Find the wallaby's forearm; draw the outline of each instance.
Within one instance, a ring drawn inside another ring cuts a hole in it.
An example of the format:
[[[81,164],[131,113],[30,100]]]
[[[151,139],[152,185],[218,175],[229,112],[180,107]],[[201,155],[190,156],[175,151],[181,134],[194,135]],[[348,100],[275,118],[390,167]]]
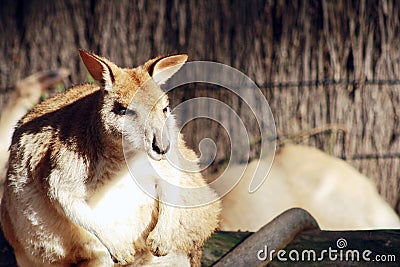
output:
[[[107,249],[114,260],[121,264],[125,264],[132,261],[135,253],[134,250],[123,251],[118,245],[124,242],[127,237],[114,232],[109,226],[101,225],[102,218],[98,217],[84,199],[77,198],[73,198],[69,192],[58,192],[58,202],[62,210],[65,214],[73,223],[81,227],[96,237]]]

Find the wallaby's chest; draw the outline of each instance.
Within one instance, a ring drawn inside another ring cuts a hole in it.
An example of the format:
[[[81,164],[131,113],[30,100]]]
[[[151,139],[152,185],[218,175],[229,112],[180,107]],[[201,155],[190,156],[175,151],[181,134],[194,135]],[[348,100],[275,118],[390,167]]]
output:
[[[144,185],[139,186],[132,176],[127,167],[116,174],[114,178],[107,181],[88,199],[88,203],[100,220],[111,228],[115,229],[119,226],[120,231],[126,231],[126,235],[132,235],[133,240],[138,240],[139,243],[143,237],[143,233],[150,231],[157,220],[157,216],[158,202],[147,193],[151,191],[154,196],[156,187],[155,181],[151,175],[147,178],[148,183]],[[146,187],[144,191],[142,186]],[[135,165],[135,161],[131,164]]]

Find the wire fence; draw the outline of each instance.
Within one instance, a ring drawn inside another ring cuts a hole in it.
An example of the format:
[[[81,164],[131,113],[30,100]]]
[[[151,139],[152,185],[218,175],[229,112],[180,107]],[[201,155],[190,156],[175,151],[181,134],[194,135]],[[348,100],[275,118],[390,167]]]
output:
[[[349,85],[353,86],[366,85],[377,85],[381,86],[386,85],[400,85],[400,80],[395,79],[379,80],[354,79],[349,80],[349,79],[346,80],[342,79],[338,80],[330,79],[325,79],[323,80],[313,80],[305,81],[283,82],[269,82],[258,85],[261,88],[271,88],[278,87],[282,88],[287,87],[308,87],[312,86],[343,85]],[[395,89],[400,89],[400,87],[396,87]]]
[[[373,80],[359,79],[342,79],[338,80],[330,79],[325,79],[321,80],[296,81],[282,82],[272,82],[257,85],[264,90],[271,89],[278,89],[299,88],[316,87],[320,86],[324,87],[329,86],[342,86],[346,88],[351,87],[359,87],[363,90],[390,90],[399,93],[400,97],[400,86],[400,80],[396,79]],[[344,136],[342,144],[343,144],[343,151],[342,155],[335,155],[345,160],[357,160],[380,159],[400,159],[400,153],[394,152],[390,152],[368,153],[348,155],[345,153],[348,151],[346,137],[349,134],[343,125],[326,125],[323,127],[318,127],[310,130],[305,134],[310,136],[315,135],[322,134],[328,130],[336,132],[338,127],[342,130]],[[281,141],[285,139],[289,139],[292,141],[297,141],[304,139],[304,133],[299,132],[291,136],[278,136],[278,141]],[[400,135],[400,128],[394,129],[396,136]],[[398,120],[398,117],[394,117],[393,120]],[[397,107],[398,111],[400,107]]]
[[[400,171],[400,80],[389,79],[383,80],[366,80],[348,79],[340,80],[327,79],[305,81],[262,83],[259,87],[267,99],[273,113],[277,130],[277,144],[296,143],[316,147],[334,156],[345,160],[376,183],[380,192],[389,203],[399,211]],[[230,104],[233,108],[245,122],[248,128],[257,127],[245,104],[238,101],[229,100],[232,96],[221,89],[215,88],[200,88],[196,90],[188,90],[191,97],[209,96]],[[210,124],[203,125],[199,124],[193,128],[197,130],[195,135],[189,131],[186,135],[190,137],[189,144],[196,148],[202,138],[216,130],[217,126]],[[212,134],[216,139],[218,151],[225,151],[228,146],[227,139],[222,133]],[[188,97],[172,92],[172,102],[179,103]],[[223,166],[227,159],[226,154],[216,155],[215,162]],[[253,151],[251,154],[255,159],[258,153]],[[249,136],[254,140],[258,138]]]
[[[325,79],[317,80],[286,82],[275,82],[259,84],[259,87],[268,100],[276,123],[278,144],[291,143],[298,143],[316,147],[334,156],[347,161],[364,174],[375,181],[381,193],[391,205],[400,211],[399,196],[400,188],[400,80],[395,79],[377,80],[346,79],[342,80]],[[190,98],[201,96],[209,96],[220,100],[232,106],[244,120],[248,128],[257,128],[249,110],[239,101],[231,101],[232,95],[222,88],[198,87],[196,84],[196,90],[171,91],[171,105],[176,105]],[[215,157],[216,169],[223,165],[227,158],[226,143],[228,139],[215,125],[204,125],[198,124],[193,131],[185,135],[189,137],[188,143],[196,149],[200,140],[212,133],[216,142],[218,151],[224,151]],[[0,113],[4,103],[7,99],[7,93],[11,91],[12,87],[0,90]],[[251,157],[256,158],[257,151],[251,151]],[[220,118],[225,114],[218,114]],[[254,139],[258,138],[249,136]]]

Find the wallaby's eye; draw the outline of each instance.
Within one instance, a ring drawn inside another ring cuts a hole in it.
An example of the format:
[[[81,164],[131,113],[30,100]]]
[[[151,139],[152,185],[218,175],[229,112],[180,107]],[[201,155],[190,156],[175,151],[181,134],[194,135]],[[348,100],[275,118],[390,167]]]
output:
[[[117,113],[119,115],[125,115],[127,111],[127,109],[121,106],[120,106]]]
[[[119,115],[124,115],[126,114],[128,109],[121,104],[119,103],[115,103],[112,111],[116,114]]]
[[[128,109],[122,108],[118,111],[119,116],[120,115],[125,115],[127,110]]]
[[[126,115],[135,116],[137,114],[135,110],[127,108],[125,114]]]
[[[170,112],[170,110],[169,106],[167,106],[163,109],[163,113],[166,114]]]

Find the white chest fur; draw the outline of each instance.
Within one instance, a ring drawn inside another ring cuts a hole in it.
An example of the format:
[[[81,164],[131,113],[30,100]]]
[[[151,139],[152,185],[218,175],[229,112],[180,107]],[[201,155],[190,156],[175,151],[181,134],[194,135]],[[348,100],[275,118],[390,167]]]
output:
[[[156,184],[153,173],[145,154],[141,154],[130,161],[130,168],[135,170],[135,175],[141,173],[141,180],[140,187],[130,172],[127,167],[117,175],[114,179],[110,181],[92,196],[88,201],[89,206],[93,209],[95,215],[101,224],[111,231],[116,231],[118,228],[118,232],[131,237],[133,242],[140,247],[144,246],[146,235],[151,229],[152,225],[157,218],[153,218],[158,214],[156,212],[158,203],[152,196],[155,196]],[[152,195],[151,197],[148,192]]]

